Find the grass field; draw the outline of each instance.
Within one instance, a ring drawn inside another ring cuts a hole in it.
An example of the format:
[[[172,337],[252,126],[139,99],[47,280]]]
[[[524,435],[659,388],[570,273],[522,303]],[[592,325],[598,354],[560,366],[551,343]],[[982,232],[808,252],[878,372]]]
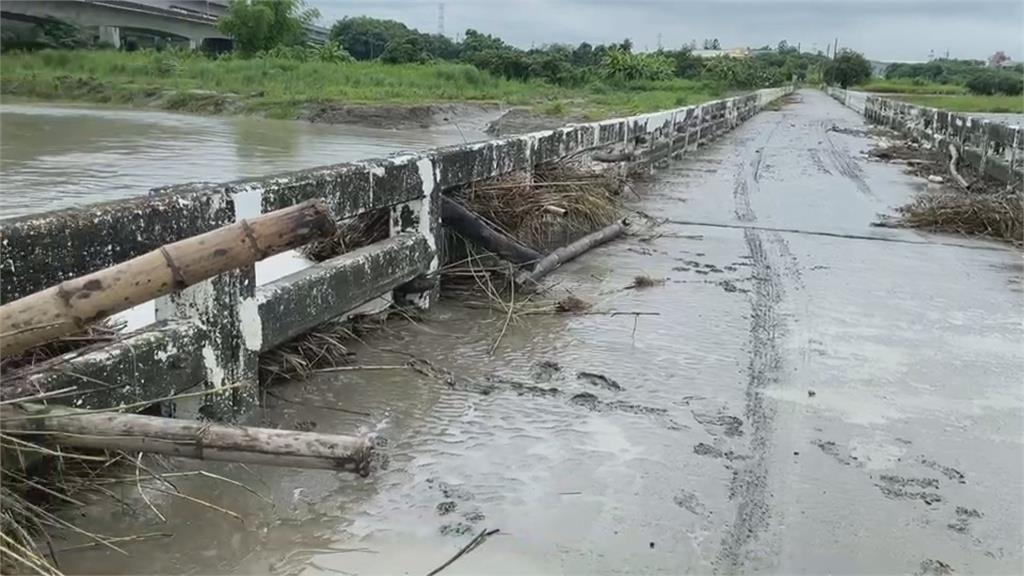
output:
[[[449,63],[390,65],[375,62],[329,63],[274,59],[213,59],[181,53],[90,51],[44,51],[4,54],[0,88],[1,93],[37,99],[76,101],[159,107],[194,112],[217,113],[253,113],[282,118],[297,118],[305,104],[326,102],[342,104],[373,103],[416,104],[459,101],[498,102],[514,105],[535,105],[549,113],[562,114],[573,111],[594,119],[656,110],[710,100],[723,94],[714,84],[681,80],[613,86],[594,84],[577,88],[565,88],[537,82],[511,81],[483,72],[472,66]]]
[[[967,89],[963,86],[948,84],[924,83],[915,83],[910,81],[892,80],[875,80],[864,85],[857,87],[857,90],[879,93],[908,94],[924,94],[935,95],[942,94],[946,95],[955,94],[967,94]]]
[[[1013,113],[1024,114],[1024,96],[1006,96],[1002,95],[994,96],[960,95],[892,95],[893,98],[915,104],[957,112],[972,112]]]

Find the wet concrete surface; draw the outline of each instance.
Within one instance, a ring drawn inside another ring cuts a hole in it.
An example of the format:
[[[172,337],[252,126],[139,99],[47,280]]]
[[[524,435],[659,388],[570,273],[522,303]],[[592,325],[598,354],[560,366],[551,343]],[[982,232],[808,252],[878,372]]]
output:
[[[416,325],[394,324],[353,349],[361,365],[394,365],[414,356],[427,359],[449,377],[432,378],[411,370],[351,371],[278,388],[259,418],[261,424],[326,432],[378,431],[387,441],[387,464],[367,479],[324,472],[224,465],[205,468],[246,483],[272,503],[216,480],[181,478],[178,488],[242,515],[244,523],[194,503],[147,491],[169,521],[163,524],[126,484],[120,492],[137,511],[99,501],[80,511],[86,527],[115,535],[168,531],[173,539],[126,544],[130,557],[99,549],[61,554],[62,568],[75,573],[181,573],[366,574],[429,573],[485,528],[502,531],[445,570],[444,574],[917,573],[1021,573],[1024,374],[1020,251],[987,242],[869,226],[877,214],[902,203],[923,184],[894,166],[866,160],[869,136],[828,131],[829,126],[864,128],[861,118],[823,94],[805,90],[779,111],[765,111],[712,146],[673,164],[642,185],[634,207],[669,220],[650,235],[615,241],[569,264],[553,276],[556,299],[569,291],[601,310],[660,313],[646,316],[538,315],[519,317],[490,354],[505,316],[445,300]],[[640,274],[665,280],[648,288],[624,289]]]

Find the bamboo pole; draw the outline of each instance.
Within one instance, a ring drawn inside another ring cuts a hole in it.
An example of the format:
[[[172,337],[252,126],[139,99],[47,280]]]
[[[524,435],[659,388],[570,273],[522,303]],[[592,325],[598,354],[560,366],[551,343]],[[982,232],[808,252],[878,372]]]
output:
[[[47,406],[25,403],[0,407],[0,419],[4,433],[30,440],[69,447],[114,451],[155,453],[202,460],[213,460],[277,466],[338,470],[368,475],[372,445],[369,438],[229,425],[115,412],[92,412],[54,405]]]
[[[628,225],[626,221],[622,220],[614,223],[602,229],[581,238],[570,244],[557,249],[538,262],[532,271],[522,271],[517,278],[518,283],[528,288],[536,284],[545,276],[565,263],[577,257],[588,250],[608,242],[625,233]]]
[[[173,243],[127,261],[60,284],[0,306],[0,357],[12,355],[61,336],[80,331],[89,324],[139,304],[281,252],[301,246],[316,238],[328,237],[334,233],[335,226],[322,200],[311,200]]]

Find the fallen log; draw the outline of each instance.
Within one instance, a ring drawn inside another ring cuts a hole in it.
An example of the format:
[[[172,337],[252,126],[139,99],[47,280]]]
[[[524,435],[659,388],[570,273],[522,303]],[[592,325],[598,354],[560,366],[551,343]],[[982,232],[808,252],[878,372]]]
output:
[[[0,356],[9,356],[62,336],[81,331],[89,324],[139,304],[281,252],[301,246],[316,238],[328,237],[334,233],[335,225],[322,200],[310,200],[299,204],[172,243],[130,260],[60,284],[0,306]]]
[[[957,165],[959,158],[959,153],[956,146],[953,144],[949,144],[948,148],[950,155],[949,171],[961,188],[966,190],[969,186],[967,182],[957,170]]]
[[[536,262],[542,258],[541,254],[516,240],[496,230],[480,216],[474,213],[452,199],[442,196],[442,223],[451,228],[466,238],[516,264],[522,264]]]
[[[304,468],[329,469],[368,475],[372,444],[369,438],[240,426],[113,412],[92,412],[61,406],[20,403],[0,407],[0,426],[4,433],[37,443],[131,453],[143,452],[197,459]]]
[[[592,160],[598,162],[606,163],[627,162],[634,160],[635,155],[633,150],[627,150],[616,153],[607,153],[599,152],[592,155]]]
[[[629,224],[625,219],[614,223],[602,229],[581,238],[572,243],[557,249],[539,261],[531,271],[523,271],[517,277],[517,282],[528,289],[538,284],[540,279],[567,262],[589,250],[612,240],[625,233]]]

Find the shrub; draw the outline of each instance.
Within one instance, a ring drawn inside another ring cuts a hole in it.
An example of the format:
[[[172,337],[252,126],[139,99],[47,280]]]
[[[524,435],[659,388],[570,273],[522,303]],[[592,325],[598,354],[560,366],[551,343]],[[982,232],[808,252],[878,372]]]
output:
[[[616,47],[607,51],[601,64],[601,76],[606,79],[624,81],[655,80],[668,80],[674,76],[674,61],[660,54],[635,54]]]
[[[331,41],[324,44],[318,48],[309,49],[314,52],[316,61],[330,63],[345,63],[354,61],[354,58],[343,48],[336,42]]]
[[[973,73],[966,82],[966,86],[973,94],[988,95],[1004,94],[1011,96],[1021,95],[1024,90],[1024,76],[1013,71],[995,70],[984,70]]]

